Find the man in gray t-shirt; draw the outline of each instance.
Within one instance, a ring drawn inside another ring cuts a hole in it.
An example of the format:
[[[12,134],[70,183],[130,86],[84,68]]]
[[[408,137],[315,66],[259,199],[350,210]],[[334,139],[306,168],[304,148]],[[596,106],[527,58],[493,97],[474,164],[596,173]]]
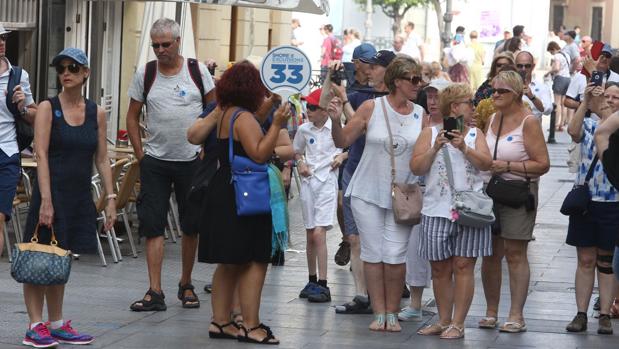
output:
[[[196,160],[201,147],[190,144],[187,139],[187,130],[202,112],[203,105],[214,98],[214,84],[211,76],[205,66],[198,62],[204,93],[203,96],[197,84],[199,79],[192,78],[187,60],[179,54],[180,26],[171,19],[161,18],[154,23],[150,32],[153,50],[157,57],[157,67],[153,82],[145,97],[145,66],[141,67],[137,70],[128,94],[131,99],[127,116],[127,130],[136,156],[140,162],[140,172],[141,188],[137,203],[137,210],[139,222],[139,234],[146,238],[146,250],[150,287],[144,298],[133,303],[130,308],[135,311],[158,311],[166,309],[161,284],[161,273],[163,258],[164,233],[169,206],[169,200],[173,184],[181,220],[185,213],[185,199],[190,187]],[[184,308],[199,308],[199,302],[191,283],[191,276],[198,240],[197,232],[183,232],[182,245],[182,272],[179,284],[179,293]],[[143,149],[140,132],[139,119],[143,104],[146,104],[146,139]]]

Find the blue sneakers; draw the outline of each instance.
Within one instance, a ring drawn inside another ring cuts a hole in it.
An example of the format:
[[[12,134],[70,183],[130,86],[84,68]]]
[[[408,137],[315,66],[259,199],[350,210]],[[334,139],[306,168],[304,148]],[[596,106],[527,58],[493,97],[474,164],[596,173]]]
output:
[[[49,348],[58,346],[58,341],[53,338],[49,330],[45,324],[41,323],[33,329],[29,329],[26,333],[24,338],[22,344],[33,347],[38,348]]]
[[[330,302],[331,301],[330,290],[328,287],[324,287],[320,285],[316,285],[318,286],[313,290],[315,292],[308,295],[308,300],[309,302],[320,303]]]
[[[319,287],[321,287],[317,284],[318,283],[308,282],[302,290],[299,295],[299,298],[309,298],[307,297],[311,294],[317,293],[316,288]]]

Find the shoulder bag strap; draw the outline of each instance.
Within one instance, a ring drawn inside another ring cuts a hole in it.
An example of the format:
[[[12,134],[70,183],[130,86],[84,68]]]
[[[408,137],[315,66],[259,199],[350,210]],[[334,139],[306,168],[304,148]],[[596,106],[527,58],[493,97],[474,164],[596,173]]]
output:
[[[157,76],[157,60],[154,60],[147,63],[145,67],[144,77],[143,96],[143,104],[146,105],[147,97],[148,93],[152,87]]]
[[[500,139],[500,135],[502,130],[503,122],[503,114],[501,113],[500,119],[498,132],[496,136],[496,138],[494,150],[493,160],[496,160],[498,145]],[[492,131],[492,125],[490,125],[490,131]],[[496,112],[495,115],[496,117]]]
[[[595,167],[599,159],[597,153],[592,161],[585,178],[584,185],[588,185],[588,183],[590,180],[592,178]]]
[[[391,129],[384,100],[387,97],[381,97],[380,100],[386,125],[388,131],[390,144],[390,151],[389,151],[391,166],[391,181],[393,185],[395,182],[395,164],[393,144],[393,138]]]
[[[228,142],[229,144],[229,160],[230,164],[232,164],[234,155],[233,152],[233,127],[234,123],[240,114],[241,112],[245,111],[244,109],[240,108],[238,108],[232,115],[230,118],[229,140]]]
[[[199,89],[202,103],[204,109],[204,99],[205,91],[203,83],[202,74],[200,69],[199,62],[194,58],[188,58],[187,60],[188,70],[191,78],[195,85]]]

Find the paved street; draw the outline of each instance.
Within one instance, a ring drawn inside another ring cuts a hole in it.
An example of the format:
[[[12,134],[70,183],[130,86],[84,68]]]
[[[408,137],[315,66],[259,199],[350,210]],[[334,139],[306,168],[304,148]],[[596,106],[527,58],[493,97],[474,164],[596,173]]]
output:
[[[261,313],[262,321],[271,326],[281,341],[279,348],[480,348],[619,348],[619,336],[600,336],[596,334],[597,322],[591,310],[588,334],[567,334],[564,329],[575,313],[573,282],[576,263],[575,249],[564,244],[567,221],[558,211],[564,196],[571,187],[572,178],[565,165],[567,141],[567,133],[557,134],[558,144],[549,145],[552,161],[551,172],[543,177],[540,187],[540,203],[535,235],[537,239],[531,243],[529,255],[532,269],[530,292],[525,310],[529,332],[521,334],[505,334],[492,330],[476,329],[477,322],[485,313],[483,293],[477,264],[475,297],[468,317],[465,339],[452,342],[415,335],[417,329],[425,323],[435,321],[431,289],[426,290],[424,297],[428,307],[422,323],[402,323],[403,331],[397,334],[377,333],[366,330],[372,315],[336,315],[332,306],[348,301],[355,295],[352,276],[347,267],[335,266],[332,257],[341,238],[337,227],[329,233],[329,279],[333,300],[331,304],[310,304],[298,298],[298,293],[307,281],[303,230],[297,197],[291,201],[290,207],[293,230],[291,250],[286,253],[286,266],[270,268],[263,293]],[[82,256],[74,265],[65,300],[65,319],[73,319],[77,328],[97,336],[92,348],[251,348],[233,341],[208,339],[207,328],[211,318],[210,297],[201,288],[210,281],[214,269],[212,265],[197,264],[193,279],[203,306],[197,310],[182,309],[176,295],[180,266],[180,244],[168,242],[166,246],[166,260],[163,274],[168,311],[156,313],[136,313],[129,311],[129,304],[142,296],[148,287],[143,244],[138,246],[141,252],[137,260],[127,256],[121,263],[100,267],[98,256]],[[0,261],[0,349],[18,348],[28,321],[22,299],[21,286],[10,277],[8,260],[4,256]],[[500,316],[502,322],[508,311],[508,284],[505,270]],[[615,330],[619,333],[619,325],[615,320]],[[126,253],[129,246],[123,246]]]

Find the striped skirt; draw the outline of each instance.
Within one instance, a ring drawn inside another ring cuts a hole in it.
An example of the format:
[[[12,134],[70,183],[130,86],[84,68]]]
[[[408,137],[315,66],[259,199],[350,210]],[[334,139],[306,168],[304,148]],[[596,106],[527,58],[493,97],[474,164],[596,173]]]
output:
[[[474,228],[460,225],[446,218],[438,217],[430,217],[423,215],[421,222],[421,237],[419,247],[419,256],[430,261],[438,261],[445,260],[453,256],[464,257],[479,257],[492,255],[492,246],[491,227],[490,225],[484,228]]]

